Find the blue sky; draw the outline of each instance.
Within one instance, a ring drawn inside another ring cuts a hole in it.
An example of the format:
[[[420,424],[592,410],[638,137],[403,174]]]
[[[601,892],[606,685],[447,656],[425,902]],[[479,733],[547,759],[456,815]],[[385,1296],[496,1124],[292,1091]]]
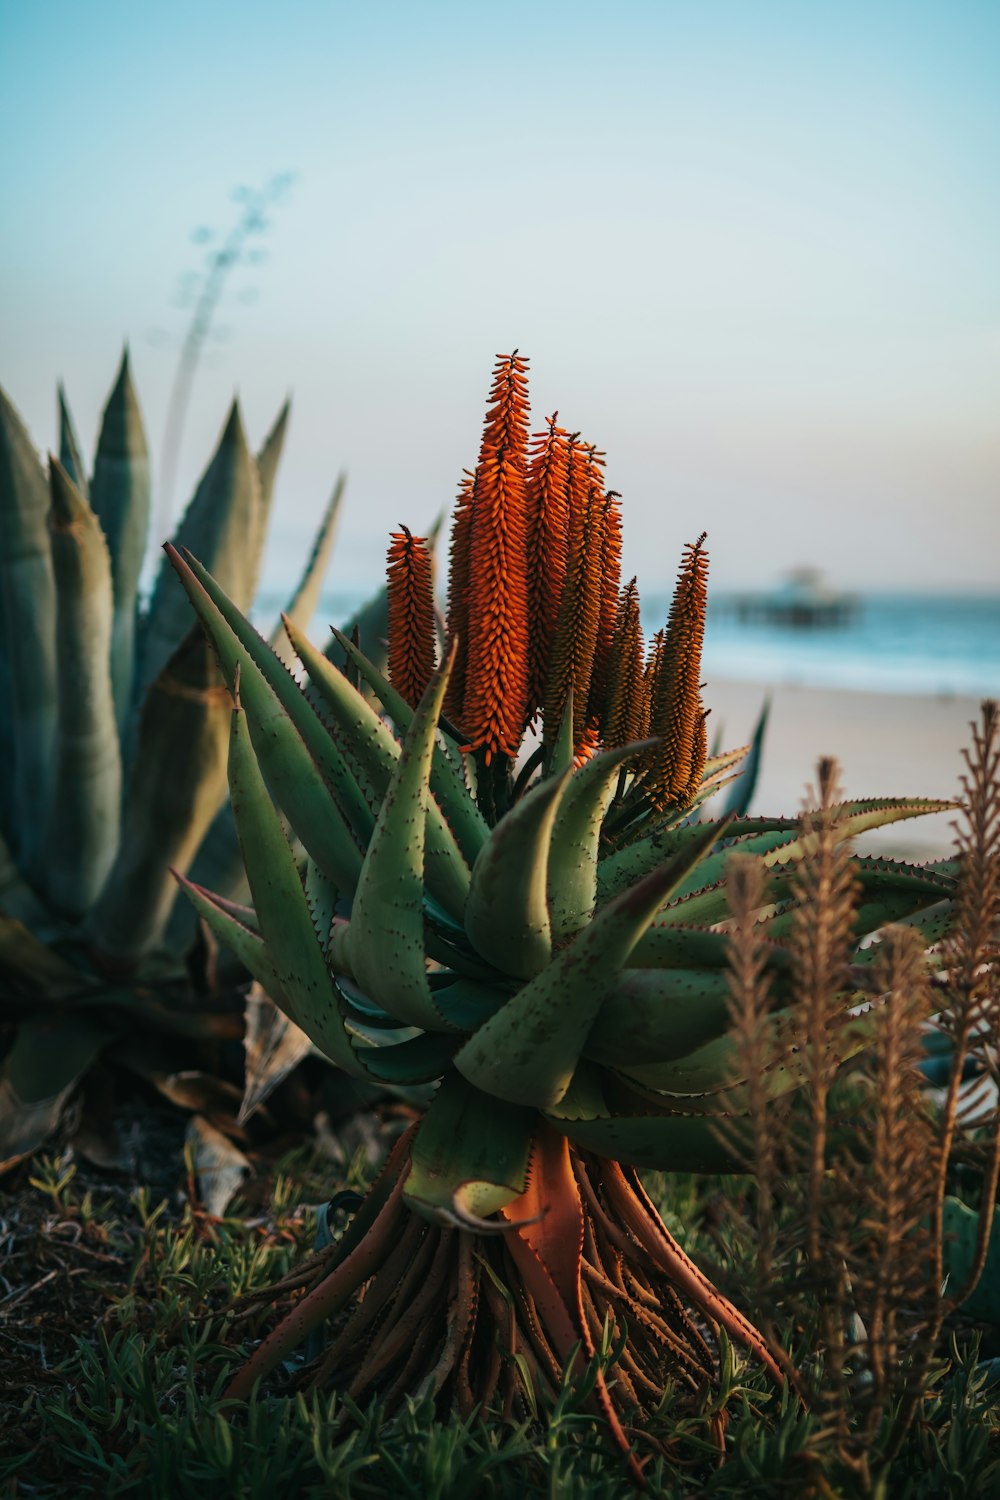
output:
[[[766,584],[799,561],[824,564],[836,581],[863,587],[1000,586],[1000,6],[992,3],[775,3],[771,0],[546,5],[285,3],[142,4],[35,0],[4,7],[0,24],[0,113],[4,230],[0,240],[0,377],[42,446],[54,442],[54,380],[63,377],[87,449],[124,339],[129,339],[154,454],[160,449],[169,386],[187,313],[173,303],[180,274],[201,264],[191,230],[232,221],[231,189],[290,169],[297,181],[266,237],[267,263],[234,273],[218,321],[231,332],[199,374],[183,450],[178,502],[186,498],[238,389],[252,437],[259,438],[288,390],[294,401],[269,578],[287,577],[341,465],[351,479],[334,584],[377,578],[390,525],[426,526],[474,460],[493,354],[517,346],[530,356],[535,418],[551,412],[608,451],[608,478],[625,496],[627,569],[649,588],[671,577],[682,542],[708,529],[716,585]]]

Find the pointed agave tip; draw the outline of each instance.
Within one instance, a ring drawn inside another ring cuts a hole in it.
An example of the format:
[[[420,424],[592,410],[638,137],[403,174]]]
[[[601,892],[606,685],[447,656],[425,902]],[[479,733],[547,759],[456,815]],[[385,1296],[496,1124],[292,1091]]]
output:
[[[225,422],[222,439],[223,443],[244,438],[244,430],[239,395],[234,394]]]
[[[69,474],[55,455],[49,454],[50,493],[52,508],[51,515],[54,525],[60,529],[67,529],[87,515],[89,511],[89,507],[81,495]]]

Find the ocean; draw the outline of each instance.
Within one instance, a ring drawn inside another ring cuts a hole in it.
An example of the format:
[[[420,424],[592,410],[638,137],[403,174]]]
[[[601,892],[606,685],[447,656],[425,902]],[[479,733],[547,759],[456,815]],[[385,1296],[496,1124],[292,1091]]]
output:
[[[824,628],[796,628],[738,621],[728,596],[718,596],[710,605],[704,652],[704,677],[778,684],[854,689],[876,692],[1000,697],[1000,596],[888,595],[860,596],[856,613],[847,625]],[[313,626],[313,638],[320,641],[326,622],[342,623],[372,590],[329,593],[323,598]],[[643,598],[643,619],[648,633],[665,621],[671,596],[666,592]],[[260,599],[253,614],[263,627],[286,601],[275,596]]]

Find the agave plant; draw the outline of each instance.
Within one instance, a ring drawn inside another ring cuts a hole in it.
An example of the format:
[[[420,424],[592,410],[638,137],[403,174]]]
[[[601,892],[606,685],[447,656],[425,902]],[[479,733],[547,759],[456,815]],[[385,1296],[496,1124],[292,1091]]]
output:
[[[57,1118],[64,1097],[94,1057],[137,1022],[186,1036],[239,1034],[240,1016],[193,1011],[183,961],[196,927],[186,904],[172,917],[177,891],[168,866],[199,871],[223,889],[238,890],[243,878],[228,801],[226,761],[229,711],[225,686],[170,568],[162,566],[146,608],[140,608],[139,581],[146,542],[150,496],[148,449],[126,352],[104,411],[93,471],[88,481],[64,394],[60,389],[61,456],[44,468],[16,411],[0,391],[0,689],[11,710],[0,716],[0,1164],[32,1151]],[[256,458],[248,447],[238,406],[234,402],[216,451],[180,524],[176,539],[204,552],[236,601],[249,608],[256,591],[270,505],[288,417],[286,405]],[[343,483],[338,482],[290,613],[303,626],[314,608],[330,549]]]
[[[578,1373],[615,1332],[615,1381],[590,1367],[592,1397],[624,1448],[627,1413],[655,1408],[669,1379],[693,1393],[717,1376],[717,1329],[746,1345],[778,1375],[778,1362],[760,1334],[691,1262],[657,1214],[636,1169],[715,1170],[731,1163],[716,1123],[745,1108],[728,1041],[724,865],[733,848],[762,854],[769,873],[760,913],[778,1031],[786,1023],[793,872],[809,841],[793,819],[725,815],[697,822],[695,812],[732,774],[745,750],[707,757],[699,675],[708,565],[702,539],[686,549],[668,622],[645,651],[635,582],[619,587],[619,498],[604,487],[600,454],[551,421],[529,445],[525,361],[513,355],[498,361],[479,461],[461,491],[452,529],[446,649],[438,662],[426,547],[404,527],[390,545],[388,677],[339,631],[345,671],[286,626],[309,686],[301,688],[209,571],[191,555],[167,549],[212,643],[234,702],[229,757],[230,791],[253,903],[242,907],[183,880],[195,908],[318,1048],[348,1073],[430,1095],[342,1237],[242,1314],[293,1303],[235,1379],[230,1394],[242,1398],[321,1324],[330,1324],[329,1342],[308,1373],[358,1399],[379,1391],[390,1408],[407,1393],[429,1393],[467,1413],[498,1400],[505,1415],[527,1411],[534,1391],[557,1388],[566,1363]],[[943,923],[953,887],[948,873],[856,858],[858,940],[890,919]],[[841,838],[942,804],[905,801],[844,804],[837,825]],[[772,1068],[767,1088],[779,1094],[801,1081],[793,1053]],[[307,852],[301,863],[287,841],[282,815]]]

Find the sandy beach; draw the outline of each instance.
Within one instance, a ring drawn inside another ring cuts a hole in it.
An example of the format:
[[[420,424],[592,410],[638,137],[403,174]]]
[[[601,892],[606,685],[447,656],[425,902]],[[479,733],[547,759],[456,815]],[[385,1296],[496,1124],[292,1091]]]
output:
[[[820,755],[834,755],[839,763],[846,797],[905,795],[947,799],[956,795],[961,768],[960,750],[969,740],[969,722],[979,716],[978,698],[869,693],[799,686],[710,680],[704,691],[705,705],[711,709],[709,741],[720,728],[726,748],[748,740],[763,700],[770,695],[771,710],[762,765],[752,811],[794,814],[799,809],[806,784],[814,779],[815,762]],[[865,849],[915,859],[942,857],[950,851],[952,813],[944,813],[902,823],[866,836]]]

